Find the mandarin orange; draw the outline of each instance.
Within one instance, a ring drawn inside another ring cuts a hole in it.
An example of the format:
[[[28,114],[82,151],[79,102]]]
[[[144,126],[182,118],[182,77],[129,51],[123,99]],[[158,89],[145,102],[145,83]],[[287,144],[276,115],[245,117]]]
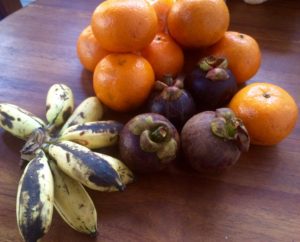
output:
[[[207,54],[218,56],[226,57],[228,61],[229,67],[232,71],[238,83],[240,84],[245,82],[255,75],[259,69],[261,62],[261,52],[258,44],[256,40],[252,37],[248,35],[237,32],[231,31],[227,31],[224,35],[221,40],[214,45],[208,49]]]
[[[156,12],[158,19],[158,32],[166,32],[167,30],[167,19],[168,13],[175,0],[147,0],[154,8]]]
[[[158,33],[152,42],[146,48],[142,50],[142,54],[149,62],[152,66],[157,79],[162,79],[166,75],[170,75],[174,77],[181,71],[184,63],[184,56],[183,52],[181,48],[168,34],[162,33]]]
[[[91,26],[87,26],[81,33],[79,36],[77,43],[77,54],[80,61],[83,66],[88,70],[93,72],[96,66],[100,60],[108,54],[110,53],[110,52],[102,48],[101,46],[94,36],[92,32]]]
[[[183,1],[176,1],[172,6],[169,12],[167,20],[167,24],[170,35],[180,44],[186,47],[206,47],[215,43],[221,39],[227,29],[228,29],[230,16],[227,6],[224,0],[185,0]]]
[[[144,0],[108,0],[101,3],[95,10],[92,16],[91,24],[94,35],[104,49],[114,52],[130,52],[140,50],[150,43],[156,34],[158,26],[157,16],[155,10],[149,3]]]
[[[298,115],[298,108],[292,96],[283,89],[276,85],[269,83],[253,83],[240,90],[232,99],[229,106],[243,122],[249,133],[252,144],[265,145],[275,145],[281,141],[291,133],[297,121]]]
[[[142,105],[146,99],[147,99],[154,84],[155,79],[153,70],[149,62],[141,56],[133,54],[119,54],[115,53],[106,56],[99,62],[95,69],[93,79],[93,87],[97,97],[106,105],[110,108],[116,111],[120,111],[124,112],[132,110]]]

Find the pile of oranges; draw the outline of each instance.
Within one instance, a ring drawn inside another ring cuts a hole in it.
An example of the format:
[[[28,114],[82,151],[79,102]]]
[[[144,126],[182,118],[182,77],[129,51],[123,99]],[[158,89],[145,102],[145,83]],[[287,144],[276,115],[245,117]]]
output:
[[[228,30],[230,20],[230,16],[225,0],[106,0],[95,9],[92,15],[90,25],[83,30],[78,38],[77,47],[78,56],[83,66],[93,73],[93,87],[98,98],[107,106],[115,111],[126,112],[133,110],[143,105],[150,94],[156,80],[161,79],[165,74],[175,77],[183,72],[188,62],[187,49],[199,54],[199,58],[210,55],[226,57],[229,63],[229,67],[239,84],[245,83],[255,75],[261,65],[261,54],[258,43],[249,35]],[[287,136],[292,130],[296,123],[298,115],[298,108],[293,98],[284,90],[274,85],[266,83],[257,83],[245,87],[235,95],[229,105],[244,122],[251,138],[253,144],[272,145],[277,143]]]

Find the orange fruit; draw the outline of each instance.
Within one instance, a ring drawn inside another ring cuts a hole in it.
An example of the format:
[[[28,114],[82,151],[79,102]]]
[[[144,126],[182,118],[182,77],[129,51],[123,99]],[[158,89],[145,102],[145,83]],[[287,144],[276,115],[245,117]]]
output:
[[[102,48],[100,44],[98,42],[93,34],[91,27],[92,26],[87,26],[80,34],[78,39],[77,42],[77,54],[79,59],[81,63],[86,69],[90,71],[94,71],[94,69],[100,60],[108,54],[110,53],[110,52]]]
[[[144,0],[108,0],[101,3],[95,10],[92,16],[91,25],[95,36],[103,48],[113,52],[128,52],[140,50],[150,43],[154,37],[156,33],[158,25],[156,13],[153,7],[149,3]]]
[[[166,74],[170,75],[175,76],[181,71],[184,63],[184,55],[182,50],[180,46],[168,35],[164,33],[158,33],[150,44],[146,48],[142,50],[142,54],[151,64],[157,79],[161,79]]]
[[[267,83],[253,83],[240,90],[232,99],[229,106],[244,123],[249,133],[252,144],[265,145],[273,145],[278,143],[290,134],[296,123],[298,116],[298,108],[292,96],[290,96],[288,92],[276,85]]]
[[[175,0],[147,0],[154,8],[156,12],[158,19],[158,32],[166,32],[167,30],[167,19],[168,13]]]
[[[115,53],[106,56],[99,62],[95,69],[93,79],[93,88],[98,98],[107,106],[116,111],[127,111],[132,110],[142,105],[146,99],[147,99],[154,84],[155,79],[153,70],[149,62],[141,56],[130,54],[119,54]]]
[[[229,31],[224,34],[223,38],[214,45],[208,49],[208,54],[218,56],[222,56],[227,58],[229,66],[237,80],[237,83],[243,83],[248,80],[257,73],[261,63],[261,52],[258,44],[255,39],[248,35],[231,31]]]
[[[167,24],[169,32],[174,39],[183,46],[190,47],[206,47],[212,45],[222,38],[229,25],[229,12],[224,0],[186,0],[182,1],[181,0],[175,2],[170,9],[167,20]]]

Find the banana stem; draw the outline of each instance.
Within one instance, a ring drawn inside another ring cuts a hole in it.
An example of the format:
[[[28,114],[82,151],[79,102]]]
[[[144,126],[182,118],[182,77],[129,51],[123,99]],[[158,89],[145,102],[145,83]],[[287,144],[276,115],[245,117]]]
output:
[[[48,133],[52,135],[56,133],[57,131],[57,129],[54,123],[52,122],[53,123],[49,123],[45,128],[48,132]]]

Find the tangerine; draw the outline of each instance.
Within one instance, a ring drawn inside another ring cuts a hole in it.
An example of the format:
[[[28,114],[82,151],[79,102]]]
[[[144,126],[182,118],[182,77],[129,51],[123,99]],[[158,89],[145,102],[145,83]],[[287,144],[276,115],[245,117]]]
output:
[[[94,35],[104,49],[114,52],[130,52],[140,50],[150,43],[156,34],[158,25],[156,13],[153,7],[147,2],[143,0],[108,0],[101,3],[95,10],[92,16],[91,24]]]
[[[166,32],[167,30],[167,19],[168,13],[175,0],[147,0],[154,8],[156,12],[158,19],[158,32]]]
[[[248,80],[258,72],[261,62],[261,52],[258,44],[256,40],[252,37],[248,35],[237,32],[232,31],[228,31],[224,34],[223,38],[214,45],[207,50],[210,55],[221,56],[226,57],[228,61],[229,67],[233,73],[236,78],[237,83],[241,84]]]
[[[183,1],[176,1],[172,6],[169,12],[167,20],[167,24],[170,35],[180,44],[186,47],[206,47],[215,43],[221,39],[227,29],[228,29],[230,16],[227,6],[224,0],[185,0]]]
[[[157,79],[163,78],[163,76],[168,75],[176,76],[182,69],[184,62],[184,56],[183,52],[181,48],[168,34],[164,33],[158,33],[150,44],[146,48],[142,50],[142,56],[146,58],[152,66],[154,72]]]
[[[108,54],[110,53],[110,52],[102,48],[100,44],[98,42],[93,34],[91,27],[92,26],[87,26],[80,34],[78,39],[77,42],[77,54],[80,61],[83,66],[88,70],[93,72],[96,66],[100,60]]]
[[[129,111],[141,106],[148,97],[155,81],[153,69],[148,61],[141,56],[133,54],[120,54],[114,53],[106,56],[99,62],[95,69],[93,79],[93,87],[97,97],[106,105],[110,108],[116,111]]]
[[[276,85],[268,83],[253,83],[243,88],[234,96],[229,104],[229,106],[243,122],[248,131],[250,138],[252,144],[265,145],[275,145],[281,141],[291,133],[296,123],[298,116],[298,108],[292,96],[283,89]]]

